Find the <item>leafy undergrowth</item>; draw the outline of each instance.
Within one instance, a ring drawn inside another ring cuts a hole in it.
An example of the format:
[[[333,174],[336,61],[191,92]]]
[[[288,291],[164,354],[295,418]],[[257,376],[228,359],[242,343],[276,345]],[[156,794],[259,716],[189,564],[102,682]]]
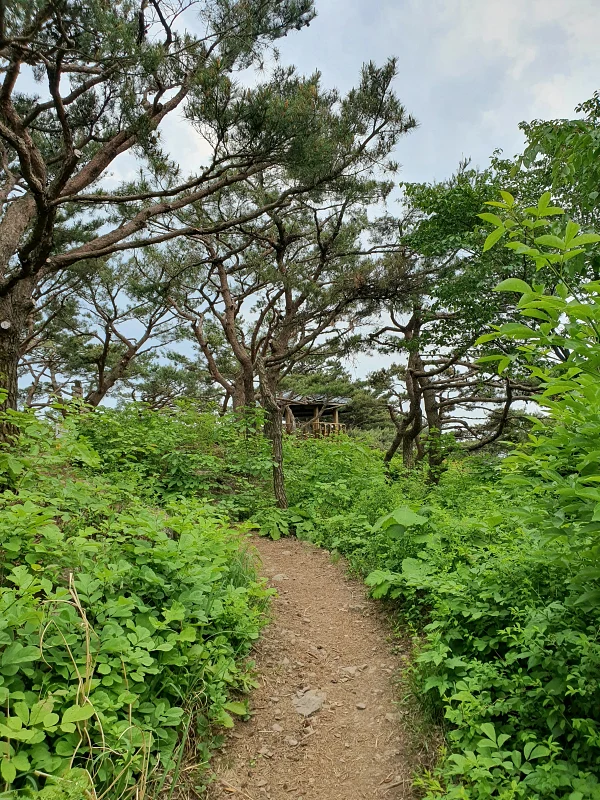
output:
[[[201,498],[212,489],[210,469],[215,470],[214,447],[198,447],[193,469],[184,466],[173,437],[191,441],[190,422],[151,418],[142,410],[136,427],[127,416],[138,412],[97,414],[93,421],[72,419],[62,423],[57,437],[49,426],[28,415],[12,415],[22,430],[19,445],[0,454],[4,491],[0,496],[0,732],[2,797],[71,798],[157,797],[163,788],[175,785],[187,741],[193,737],[199,767],[207,760],[219,728],[232,726],[232,714],[246,714],[246,705],[235,697],[253,685],[248,651],[260,633],[269,592],[256,576],[239,530],[228,529],[227,512]],[[105,437],[100,455],[89,445]],[[200,418],[193,427],[199,435],[207,427]],[[75,429],[84,429],[87,441]]]
[[[598,491],[582,478],[579,486],[571,475],[560,480],[549,464],[558,452],[569,464],[590,463],[581,453],[600,452],[598,424],[576,436],[556,428],[545,437],[536,436],[533,454],[519,451],[504,464],[472,458],[455,461],[437,487],[428,487],[417,470],[387,481],[379,453],[359,448],[352,440],[288,442],[288,461],[294,507],[288,516],[302,514],[299,534],[345,555],[354,571],[365,576],[374,596],[391,600],[420,636],[412,680],[424,712],[445,728],[446,747],[434,772],[420,775],[416,782],[426,798],[513,799],[600,798],[600,620],[596,539]]]
[[[192,740],[197,762],[206,761],[218,726],[231,725],[231,715],[246,713],[240,694],[252,684],[246,657],[261,628],[267,594],[239,543],[243,519],[275,538],[292,533],[345,555],[355,573],[364,575],[375,596],[388,599],[419,636],[412,681],[423,709],[444,728],[446,745],[436,769],[416,780],[425,798],[575,800],[600,799],[600,623],[596,531],[600,494],[587,476],[600,449],[600,425],[573,420],[532,437],[532,444],[504,461],[469,458],[453,462],[437,487],[428,487],[419,471],[385,470],[381,453],[343,435],[330,440],[285,439],[285,458],[290,510],[275,510],[268,487],[270,463],[259,416],[215,418],[185,409],[157,414],[132,405],[124,410],[85,414],[62,422],[56,438],[44,424],[26,416],[19,450],[0,454],[5,490],[1,502],[0,728],[5,796],[118,798],[137,795],[153,797],[175,784],[184,753]]]

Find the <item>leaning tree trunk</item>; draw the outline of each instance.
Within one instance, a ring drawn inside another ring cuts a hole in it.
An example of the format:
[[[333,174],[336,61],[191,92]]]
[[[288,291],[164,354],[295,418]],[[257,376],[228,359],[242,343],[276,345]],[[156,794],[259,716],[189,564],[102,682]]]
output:
[[[394,438],[384,457],[384,464],[388,465],[391,461],[402,443],[408,426],[410,422],[409,417],[403,415],[400,419],[392,406],[388,404],[388,411],[392,422],[396,428],[396,433]]]
[[[416,429],[416,423],[412,428],[405,433],[402,439],[402,450],[403,464],[406,469],[413,469],[415,462],[415,440],[420,432],[421,431]]]
[[[386,452],[384,456],[384,464],[388,465],[391,461],[396,453],[398,449],[403,442],[404,435],[404,431],[399,427],[396,432],[395,436],[390,446]]]

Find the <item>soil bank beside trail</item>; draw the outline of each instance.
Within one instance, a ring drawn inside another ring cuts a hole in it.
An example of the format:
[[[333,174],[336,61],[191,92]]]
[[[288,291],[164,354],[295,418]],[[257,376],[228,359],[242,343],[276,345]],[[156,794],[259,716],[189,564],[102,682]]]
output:
[[[215,782],[210,791],[211,800],[227,798],[321,800],[411,799],[411,781],[414,770],[393,680],[405,663],[406,655],[397,652],[390,640],[390,629],[376,603],[366,598],[364,585],[345,576],[343,564],[331,564],[329,553],[294,539],[275,541],[260,538],[255,542],[263,564],[262,570],[279,594],[272,602],[272,620],[255,651],[260,687],[251,695],[252,720],[237,723],[221,754],[214,760]]]

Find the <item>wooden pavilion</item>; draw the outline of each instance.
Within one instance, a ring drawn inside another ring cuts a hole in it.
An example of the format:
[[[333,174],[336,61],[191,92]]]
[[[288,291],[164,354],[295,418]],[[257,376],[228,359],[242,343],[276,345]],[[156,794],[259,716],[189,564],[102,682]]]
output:
[[[350,398],[333,398],[322,395],[302,396],[289,392],[284,392],[277,398],[282,410],[286,431],[291,434],[297,432],[309,436],[325,436],[345,432],[347,426],[340,421],[340,411],[350,403]]]

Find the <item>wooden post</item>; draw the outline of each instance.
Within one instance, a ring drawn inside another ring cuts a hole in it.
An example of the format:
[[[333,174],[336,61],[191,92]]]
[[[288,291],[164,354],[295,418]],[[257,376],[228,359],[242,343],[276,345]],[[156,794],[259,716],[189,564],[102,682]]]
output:
[[[290,434],[294,433],[296,427],[296,423],[294,415],[289,405],[286,405],[285,408],[286,430],[287,433]]]
[[[319,432],[319,419],[318,406],[315,405],[313,415],[311,422],[312,423],[311,427],[312,427],[313,436],[317,436]]]
[[[336,407],[333,410],[333,423],[335,427],[335,429],[339,429],[339,409],[340,408]]]

